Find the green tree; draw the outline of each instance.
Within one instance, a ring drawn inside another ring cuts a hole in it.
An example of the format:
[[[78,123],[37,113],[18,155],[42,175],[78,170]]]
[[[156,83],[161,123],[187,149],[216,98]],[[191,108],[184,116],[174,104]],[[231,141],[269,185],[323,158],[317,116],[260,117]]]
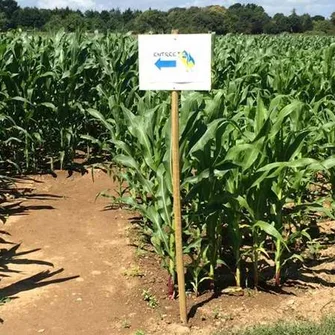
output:
[[[22,9],[21,8],[14,13],[12,17],[12,22],[18,27],[22,27],[30,29],[41,29],[46,23],[49,18],[47,15],[44,15],[42,10],[41,10],[37,8],[31,8],[27,7]]]
[[[6,31],[8,29],[9,21],[5,14],[6,13],[0,12],[0,31]]]
[[[123,21],[125,25],[131,21],[135,19],[136,15],[135,16],[135,12],[134,12],[129,8],[123,12],[121,16]]]
[[[271,19],[270,21],[265,24],[263,29],[264,33],[269,34],[278,34],[282,32],[279,25],[278,25],[274,19]]]
[[[312,17],[312,21],[324,21],[325,19],[325,17],[321,15],[316,15]]]
[[[18,3],[14,0],[0,0],[0,12],[4,13],[8,19],[11,19],[12,16],[15,11],[19,9]]]
[[[102,32],[106,32],[107,28],[107,23],[106,23],[98,16],[99,17],[95,16],[89,19],[86,18],[85,20],[85,24],[88,30],[91,31],[95,31],[97,30]]]
[[[85,18],[90,19],[97,18],[95,17],[100,17],[100,16],[99,12],[91,10],[86,10],[84,14]]]
[[[110,14],[107,10],[103,10],[102,12],[101,10],[100,17],[106,24],[108,22],[110,18]]]
[[[290,22],[289,18],[285,16],[285,15],[281,13],[276,13],[278,14],[275,14],[272,20],[273,20],[278,30],[278,33],[286,32],[290,32],[291,31]]]
[[[84,18],[83,16],[76,12],[77,13],[72,13],[67,16],[63,21],[64,24],[64,28],[69,32],[73,32],[79,29],[80,30],[87,28],[87,23]]]
[[[130,31],[135,30],[135,23],[138,16],[141,15],[142,12],[137,10],[132,11],[130,8],[128,9],[122,13],[122,21],[124,26],[124,30],[126,31]]]
[[[313,30],[317,33],[321,33],[329,35],[334,34],[335,34],[335,28],[333,24],[332,24],[330,20],[326,20],[322,21],[315,21],[313,24],[314,28]]]
[[[243,5],[238,3],[229,7],[226,14],[229,31],[235,33],[239,33],[256,34],[263,33],[265,25],[270,21],[270,17],[264,11],[263,7],[253,4]]]
[[[85,24],[86,28],[90,31],[96,31],[94,30],[102,31],[106,31],[107,24],[103,19],[102,21],[101,14],[97,11],[91,10],[87,10],[84,15]]]
[[[190,15],[188,14],[189,10],[185,8],[173,8],[168,11],[167,15],[167,19],[171,28],[176,29],[178,29],[180,33],[193,33],[191,25]]]
[[[247,26],[247,22],[243,20],[242,15],[243,17],[243,12],[244,6],[239,3],[236,3],[228,8],[227,13],[227,21],[229,32],[238,33],[243,33],[247,32],[248,28]]]
[[[334,11],[331,15],[330,20],[334,26],[335,24],[335,13]]]
[[[156,10],[147,10],[139,15],[136,19],[134,23],[134,26],[136,30],[140,33],[151,32],[149,31],[156,33],[164,33],[168,32],[171,28],[167,18],[167,13],[165,12],[160,11]]]
[[[57,9],[52,10],[52,14],[54,15],[58,15],[59,16],[63,19],[67,17],[69,15],[75,12],[68,7],[65,8],[58,8],[60,9],[56,8]]]
[[[311,16],[308,14],[304,14],[300,17],[301,23],[302,32],[304,32],[313,30],[313,22]]]
[[[294,8],[292,12],[292,14],[287,18],[289,18],[290,26],[290,31],[293,33],[299,33],[303,31],[302,20],[300,16],[296,14],[296,10]]]
[[[109,19],[106,26],[107,26],[107,29],[111,31],[117,31],[119,32],[124,31],[124,24],[122,18],[122,14],[120,10],[118,9],[114,9],[109,12]]]
[[[225,12],[220,6],[211,6],[206,8],[202,8],[197,15],[193,18],[193,25],[197,28],[199,32],[216,32],[218,35],[227,33],[228,29],[226,21]]]
[[[48,22],[44,25],[43,30],[46,31],[57,31],[63,28],[64,28],[64,20],[60,15],[54,14],[52,14]]]

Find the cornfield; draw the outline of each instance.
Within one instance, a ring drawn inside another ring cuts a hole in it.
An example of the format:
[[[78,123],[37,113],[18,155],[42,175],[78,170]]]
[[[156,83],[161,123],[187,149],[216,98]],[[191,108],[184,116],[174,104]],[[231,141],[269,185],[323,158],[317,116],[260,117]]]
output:
[[[220,287],[224,278],[230,277],[230,285],[256,287],[273,276],[277,286],[289,275],[290,265],[304,263],[303,253],[311,238],[311,227],[316,221],[332,218],[335,181],[335,39],[329,37],[277,36],[224,36],[215,40],[213,71],[213,90],[209,92],[182,92],[180,108],[180,145],[183,233],[187,286],[197,294],[206,286]],[[53,36],[43,36],[20,33],[9,33],[0,37],[0,67],[1,85],[0,108],[0,170],[35,171],[72,166],[77,151],[83,151],[87,155],[101,155],[119,167],[117,178],[128,187],[119,201],[140,213],[143,218],[141,227],[168,272],[171,295],[176,284],[170,148],[170,97],[168,92],[138,92],[137,42],[134,36],[69,34],[61,33]]]

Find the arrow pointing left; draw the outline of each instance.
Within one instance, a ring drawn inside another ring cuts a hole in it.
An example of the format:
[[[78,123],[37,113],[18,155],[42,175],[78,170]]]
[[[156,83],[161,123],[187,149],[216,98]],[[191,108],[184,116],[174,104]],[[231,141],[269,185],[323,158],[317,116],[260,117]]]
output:
[[[177,66],[177,64],[176,60],[161,60],[161,58],[159,58],[156,62],[155,64],[160,71],[163,68],[173,68]]]

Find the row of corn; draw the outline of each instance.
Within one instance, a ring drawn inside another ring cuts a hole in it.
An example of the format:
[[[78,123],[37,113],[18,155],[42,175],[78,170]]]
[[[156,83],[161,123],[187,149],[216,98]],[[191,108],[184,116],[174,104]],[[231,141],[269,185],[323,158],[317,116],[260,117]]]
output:
[[[219,287],[222,283],[240,286],[258,286],[271,277],[277,286],[288,276],[292,265],[299,266],[304,262],[304,251],[311,242],[311,226],[316,221],[333,218],[333,191],[335,187],[335,39],[330,37],[269,36],[224,36],[216,39],[213,64],[213,89],[210,93],[182,92],[180,107],[180,145],[183,234],[187,285],[197,293],[210,284]],[[50,164],[71,164],[79,151],[85,151],[87,155],[101,155],[118,166],[118,179],[129,187],[118,200],[141,213],[143,219],[141,227],[170,276],[169,282],[175,283],[175,257],[172,206],[170,115],[170,98],[168,92],[138,92],[137,43],[133,36],[63,34],[52,36],[6,34],[0,37],[0,74],[2,86],[0,100],[0,160],[3,167],[13,166],[22,169],[39,169]]]

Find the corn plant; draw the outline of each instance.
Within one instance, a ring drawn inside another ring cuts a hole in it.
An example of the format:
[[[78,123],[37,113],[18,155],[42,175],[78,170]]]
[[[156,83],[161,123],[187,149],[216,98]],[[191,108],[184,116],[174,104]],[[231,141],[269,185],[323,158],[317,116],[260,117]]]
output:
[[[279,36],[225,36],[216,39],[213,66],[213,90],[209,92],[182,92],[180,106],[180,146],[183,237],[188,284],[198,294],[204,286],[219,287],[220,271],[228,267],[237,286],[252,283],[257,288],[263,280],[262,264],[265,258],[275,262],[272,270],[276,285],[281,285],[285,268],[292,262],[304,262],[297,244],[304,246],[310,239],[308,232],[310,218],[317,213],[329,218],[333,217],[332,206],[328,209],[323,206],[325,199],[333,201],[335,186],[334,149],[335,39],[330,37]],[[104,35],[66,34],[62,32],[52,35],[30,35],[26,33],[12,32],[0,36],[0,172],[13,168],[24,171],[70,167],[79,151],[91,158],[103,157],[116,166],[117,179],[124,182],[126,188],[119,191],[118,201],[138,211],[143,217],[142,227],[168,274],[169,293],[172,298],[176,284],[171,172],[170,101],[168,92],[138,92],[137,40],[134,36],[108,34]],[[315,196],[311,190],[316,187],[324,189]]]

